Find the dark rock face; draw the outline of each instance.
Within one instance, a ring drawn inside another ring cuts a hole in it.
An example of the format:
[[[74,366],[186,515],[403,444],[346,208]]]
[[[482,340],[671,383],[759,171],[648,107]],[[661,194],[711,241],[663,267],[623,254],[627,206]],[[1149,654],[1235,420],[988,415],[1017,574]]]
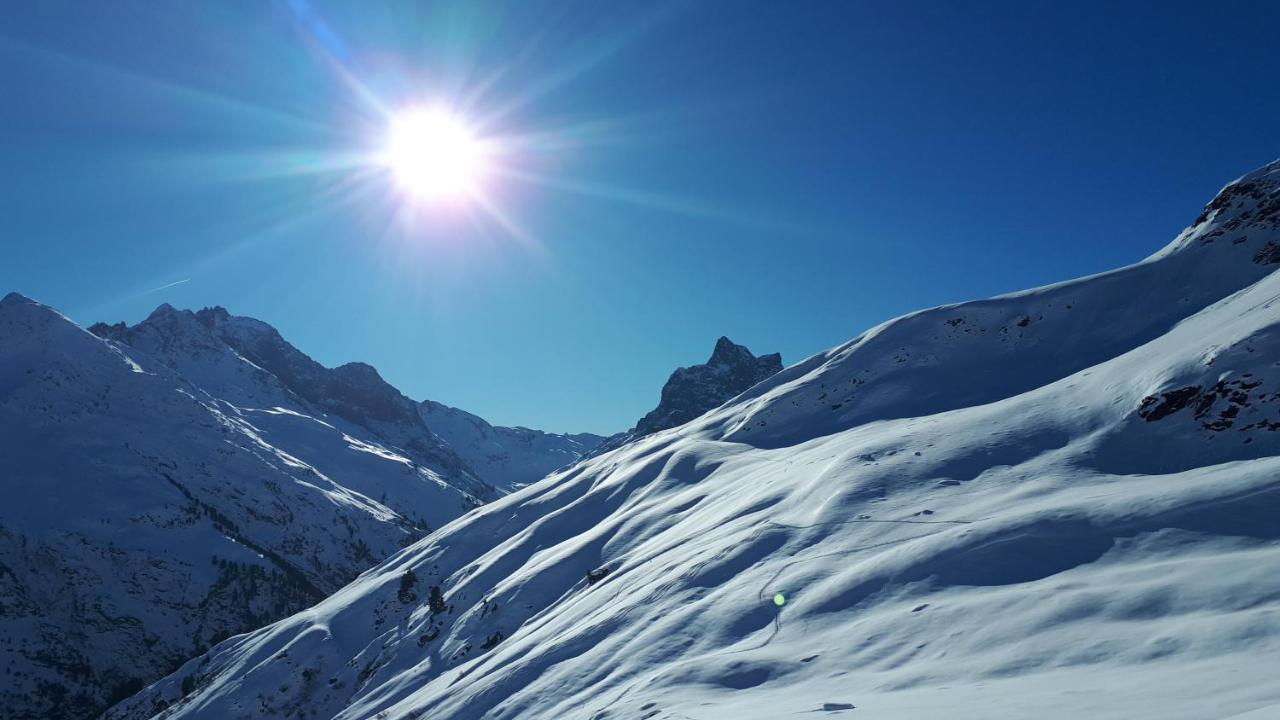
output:
[[[102,338],[126,343],[128,328],[124,322],[119,322],[113,325],[110,325],[102,322],[98,322],[87,328],[90,333]]]
[[[777,353],[756,357],[745,347],[735,344],[726,337],[720,337],[707,363],[675,370],[663,387],[659,406],[638,421],[635,430],[640,435],[646,435],[683,424],[718,406],[782,369],[781,355]]]
[[[1231,429],[1236,423],[1242,409],[1253,406],[1257,411],[1280,395],[1253,392],[1263,384],[1259,379],[1247,379],[1250,375],[1242,378],[1220,380],[1207,388],[1196,385],[1180,388],[1144,398],[1138,409],[1138,415],[1148,422],[1158,421],[1187,408],[1193,408],[1193,415],[1205,430],[1219,432]],[[1255,428],[1270,431],[1280,430],[1280,422],[1262,418],[1238,428],[1241,432]],[[1216,417],[1209,415],[1215,408],[1218,412]]]
[[[1256,253],[1253,259],[1254,262],[1261,265],[1268,265],[1280,263],[1280,247],[1273,242],[1268,241],[1265,246]]]
[[[382,379],[374,368],[364,363],[350,363],[331,369],[325,368],[288,342],[270,325],[249,319],[233,318],[222,306],[199,310],[194,317],[248,359],[275,375],[302,397],[354,422],[363,424],[370,421],[419,425],[415,404]]]
[[[662,388],[659,405],[643,417],[633,429],[608,437],[591,452],[592,456],[614,449],[643,436],[684,424],[715,408],[781,370],[783,366],[780,354],[776,353],[756,357],[744,346],[736,344],[723,335],[717,342],[707,363],[676,369]]]
[[[1210,221],[1219,226],[1202,236],[1200,242],[1207,245],[1222,237],[1234,235],[1233,243],[1242,244],[1250,239],[1244,233],[1271,233],[1280,227],[1280,161],[1275,161],[1226,186],[1204,209],[1193,224],[1194,228]],[[1280,261],[1280,253],[1273,242],[1269,241],[1254,255],[1254,262],[1263,265],[1273,264]]]

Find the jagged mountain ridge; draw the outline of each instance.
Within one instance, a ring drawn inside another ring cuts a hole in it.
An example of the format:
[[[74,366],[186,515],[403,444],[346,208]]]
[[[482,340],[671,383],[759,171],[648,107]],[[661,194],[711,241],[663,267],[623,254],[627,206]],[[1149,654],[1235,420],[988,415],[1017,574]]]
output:
[[[371,428],[396,446],[435,457],[447,458],[449,469],[461,475],[475,480],[474,489],[484,500],[492,499],[494,490],[423,424],[415,403],[383,380],[373,367],[361,362],[346,363],[331,370],[323,367],[285,341],[273,327],[250,318],[232,317],[222,308],[201,310],[196,316],[248,359],[272,372],[301,396],[329,411]]]
[[[175,309],[165,304],[132,329],[122,324],[95,324],[89,331],[117,340],[138,343],[153,335],[161,336],[146,346],[154,352],[158,345],[171,346],[176,324],[198,323],[209,330],[208,344],[225,343],[230,352],[248,362],[236,367],[250,373],[262,370],[279,390],[272,398],[285,395],[315,414],[331,414],[365,428],[406,455],[455,477],[454,483],[485,502],[516,485],[531,482],[582,457],[602,439],[589,433],[559,434],[519,427],[494,426],[476,415],[429,400],[417,402],[406,397],[366,363],[352,362],[330,369],[318,363],[284,339],[274,327],[254,318],[232,315],[222,306],[193,312]],[[257,387],[264,381],[238,373],[228,379],[193,367],[194,352],[160,353],[189,374],[199,372],[203,383],[217,385],[221,397],[240,398],[247,387]],[[267,400],[249,394],[245,401],[262,406]]]
[[[306,613],[224,643],[110,713],[111,718],[336,717],[489,719],[772,718],[827,709],[887,718],[1135,718],[1269,717],[1280,705],[1271,670],[1280,660],[1280,356],[1280,162],[1230,183],[1168,247],[1135,266],[1034,290],[905,315],[786,370],[687,425],[646,436],[501,499],[398,554]]]
[[[0,661],[6,670],[2,702],[13,717],[72,718],[89,716],[212,642],[302,608],[342,586],[374,562],[424,534],[423,515],[440,524],[476,504],[466,494],[351,428],[345,429],[278,407],[250,413],[208,394],[164,363],[131,346],[107,342],[84,331],[53,310],[14,293],[0,303],[0,489],[6,500],[0,511],[2,586],[0,590]],[[300,456],[324,457],[353,470],[362,483],[397,487],[397,504],[419,512],[399,514],[373,497],[345,485]],[[293,427],[271,424],[275,419],[292,421]],[[325,445],[323,453],[301,445]]]
[[[136,326],[95,324],[89,334],[52,309],[15,293],[0,302],[0,488],[6,500],[0,508],[0,662],[6,681],[0,694],[8,718],[89,718],[216,641],[310,606],[392,552],[499,494],[423,423],[417,405],[386,383],[368,365],[350,364],[329,371],[292,346],[267,324],[214,308],[194,313],[163,305]]]
[[[415,403],[383,380],[374,368],[363,363],[349,363],[332,369],[323,367],[284,339],[271,325],[252,318],[230,315],[223,307],[207,308],[197,312],[176,310],[165,303],[135,327],[93,325],[89,331],[144,348],[202,386],[211,385],[215,395],[253,408],[283,406],[320,418],[332,414],[371,433],[383,443],[450,478],[452,483],[482,501],[492,500],[498,493],[423,424]],[[210,355],[218,357],[217,363],[205,362]]]
[[[640,419],[635,429],[638,434],[645,435],[681,425],[693,419],[782,370],[781,355],[776,353],[755,357],[745,346],[734,344],[729,338],[721,336],[717,341],[712,354],[705,364],[676,369],[662,388],[659,405]]]
[[[684,424],[717,407],[769,377],[782,370],[781,354],[774,353],[756,357],[744,346],[733,343],[728,337],[722,336],[717,341],[711,355],[705,363],[678,368],[671,374],[661,390],[659,404],[639,420],[633,428],[606,438],[595,449],[595,454],[616,448],[641,437]]]

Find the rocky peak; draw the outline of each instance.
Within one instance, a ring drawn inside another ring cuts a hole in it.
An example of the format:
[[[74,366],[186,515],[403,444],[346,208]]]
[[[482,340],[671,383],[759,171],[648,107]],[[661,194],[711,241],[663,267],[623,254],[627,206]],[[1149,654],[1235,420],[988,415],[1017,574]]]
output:
[[[1233,181],[1220,190],[1191,224],[1172,242],[1153,257],[1158,257],[1184,251],[1196,251],[1230,255],[1237,262],[1249,262],[1265,266],[1280,263],[1280,246],[1275,241],[1262,237],[1280,230],[1280,160],[1276,160]]]
[[[1228,184],[1209,202],[1193,224],[1198,225],[1220,217],[1231,210],[1239,210],[1238,215],[1247,221],[1252,218],[1266,222],[1272,227],[1280,227],[1280,160],[1276,160]]]
[[[173,335],[189,335],[208,336],[207,328],[198,322],[194,313],[189,310],[179,310],[166,303],[160,305],[145,319],[130,330],[135,331],[150,331]]]
[[[729,364],[753,357],[748,349],[744,346],[735,344],[727,336],[721,336],[717,341],[712,354],[709,359],[707,364]]]
[[[128,326],[122,321],[113,324],[109,324],[102,322],[95,323],[87,328],[89,332],[101,338],[123,342],[127,341]]]
[[[163,357],[215,350],[238,353],[269,373],[299,397],[356,422],[370,420],[397,421],[414,424],[419,423],[413,403],[384,381],[373,367],[363,363],[349,363],[333,369],[325,368],[288,342],[270,325],[253,319],[233,316],[223,307],[204,308],[197,313],[162,304],[143,321],[134,326],[97,324],[89,328],[94,334],[143,347],[147,351]]]
[[[196,319],[208,327],[213,328],[230,320],[230,313],[222,306],[205,307],[195,313]]]
[[[190,310],[179,310],[166,303],[159,306],[140,322],[131,326],[123,322],[112,324],[96,323],[88,328],[89,332],[101,338],[117,341],[137,348],[175,369],[181,370],[182,358],[196,355],[228,352],[225,346]]]
[[[333,369],[334,373],[350,381],[373,383],[386,383],[374,367],[366,363],[356,361],[344,364]]]
[[[161,319],[179,314],[180,312],[170,304],[166,303],[162,303],[148,316],[147,320]]]
[[[639,436],[683,424],[714,408],[782,369],[781,355],[776,353],[755,357],[746,346],[735,344],[725,336],[717,340],[714,350],[706,363],[678,369],[672,374],[663,388],[659,405],[638,422],[635,431]]]
[[[361,425],[371,421],[399,423],[411,428],[421,424],[413,403],[385,381],[373,367],[364,363],[353,362],[331,369],[325,368],[283,338],[275,328],[260,321],[231,315],[221,308],[201,310],[201,321],[209,325],[221,339],[251,361],[275,375],[298,395],[324,409]]]
[[[247,361],[262,376],[253,387],[294,399],[306,406],[307,412],[330,413],[369,430],[382,442],[405,453],[410,458],[450,476],[456,487],[483,501],[496,496],[494,489],[478,479],[465,462],[426,427],[415,403],[383,379],[373,366],[355,361],[333,369],[325,367],[287,341],[273,326],[258,319],[230,314],[223,306],[207,307],[195,313],[163,304],[145,320],[132,327],[95,324],[95,334],[142,347],[149,353],[166,358],[172,366],[184,366],[193,358],[209,359],[225,353],[230,363]],[[224,370],[206,369],[207,384],[221,383],[226,377]],[[245,383],[234,384],[218,388],[236,398],[235,391]]]
[[[763,373],[762,378],[782,370],[781,356],[778,352],[757,357],[753,355],[747,347],[733,343],[728,337],[723,336],[718,339],[712,354],[705,365],[710,366],[727,366],[731,369],[744,368],[755,368],[759,373]]]
[[[383,379],[375,368],[365,363],[352,362],[337,367],[327,373],[328,377],[324,385],[325,404],[336,411],[342,412],[359,419],[401,423],[415,427],[421,423],[415,404]]]

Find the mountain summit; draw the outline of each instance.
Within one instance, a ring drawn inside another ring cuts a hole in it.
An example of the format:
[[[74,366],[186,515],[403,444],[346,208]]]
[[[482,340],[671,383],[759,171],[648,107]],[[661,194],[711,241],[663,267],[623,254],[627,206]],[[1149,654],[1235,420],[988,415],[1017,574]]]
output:
[[[681,425],[716,407],[782,369],[781,355],[776,353],[756,357],[744,346],[735,344],[729,338],[721,336],[718,340],[707,363],[676,369],[662,388],[659,405],[640,419],[635,428],[635,434],[642,436]]]
[[[776,353],[755,357],[746,346],[733,343],[728,337],[720,336],[707,363],[675,369],[662,388],[658,406],[641,418],[633,428],[606,438],[590,454],[597,454],[620,447],[629,442],[660,431],[677,427],[715,408],[767,378],[782,370],[781,354]]]

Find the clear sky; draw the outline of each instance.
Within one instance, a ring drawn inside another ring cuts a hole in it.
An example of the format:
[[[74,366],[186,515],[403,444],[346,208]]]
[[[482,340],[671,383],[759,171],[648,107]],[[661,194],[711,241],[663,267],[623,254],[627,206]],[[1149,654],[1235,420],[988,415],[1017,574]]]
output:
[[[366,360],[410,396],[453,404],[497,422],[564,431],[613,432],[627,427],[656,403],[660,386],[673,367],[704,361],[720,334],[793,363],[902,312],[1034,286],[1138,261],[1169,241],[1225,182],[1280,155],[1280,3],[1074,2],[576,2],[65,2],[0,4],[0,291],[17,290],[61,309],[78,322],[140,320],[162,301],[191,309],[217,304],[267,321],[323,364]],[[389,114],[422,104],[449,105],[502,147],[502,167],[484,179],[483,201],[425,205],[408,198],[385,168],[367,165],[384,143]]]

